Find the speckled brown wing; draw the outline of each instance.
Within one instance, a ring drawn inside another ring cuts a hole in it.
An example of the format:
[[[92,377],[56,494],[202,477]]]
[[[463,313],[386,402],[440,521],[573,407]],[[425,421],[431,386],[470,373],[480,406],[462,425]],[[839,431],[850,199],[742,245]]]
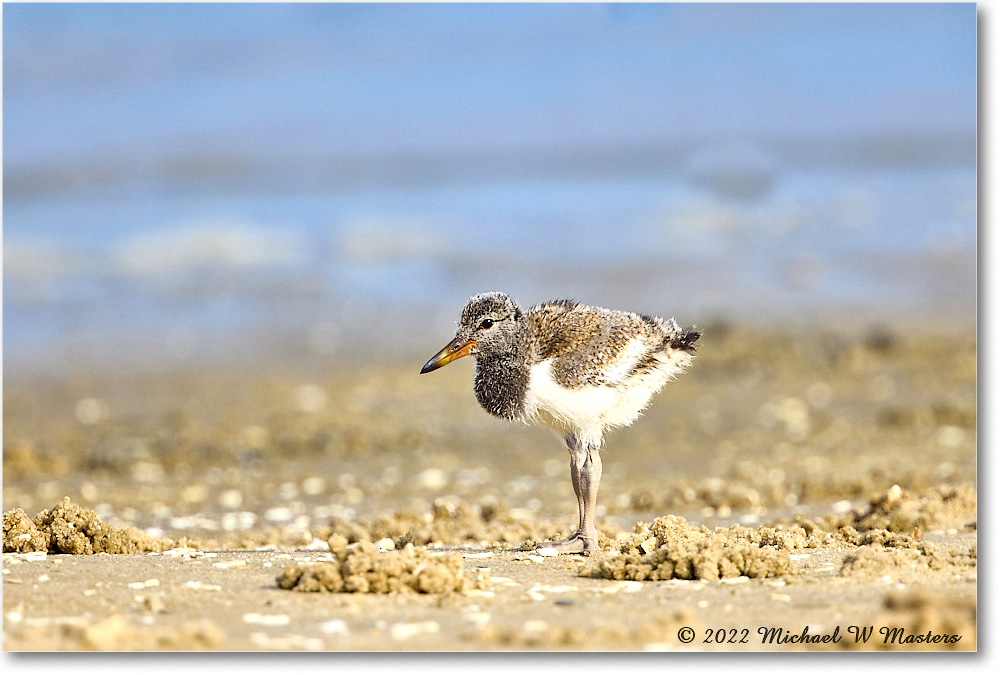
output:
[[[635,314],[598,308],[566,301],[559,301],[532,307],[528,313],[529,329],[534,342],[537,361],[553,359],[552,371],[554,379],[561,385],[571,389],[609,384],[608,375],[622,360],[625,350],[629,351],[629,364],[634,360],[636,368],[646,361],[647,351],[656,349],[663,343],[662,336],[657,336],[658,329]]]

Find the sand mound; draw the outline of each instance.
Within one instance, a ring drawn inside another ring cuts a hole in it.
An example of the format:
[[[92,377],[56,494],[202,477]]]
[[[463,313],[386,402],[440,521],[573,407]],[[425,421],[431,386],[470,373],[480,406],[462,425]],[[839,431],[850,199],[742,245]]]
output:
[[[903,490],[897,485],[871,499],[868,507],[842,516],[828,519],[824,524],[827,529],[849,526],[860,531],[882,529],[889,532],[906,533],[923,530],[946,529],[960,529],[975,530],[977,519],[977,495],[975,489],[967,484],[934,487],[917,494]]]
[[[700,579],[709,580],[740,576],[760,578],[791,574],[794,570],[788,551],[765,547],[753,540],[753,531],[739,526],[711,531],[704,527],[694,529],[685,519],[675,516],[666,516],[655,520],[651,525],[639,523],[633,536],[619,544],[621,555],[616,555],[583,569],[580,576],[636,581],[680,579]]]
[[[977,499],[975,489],[966,483],[953,486],[940,486],[914,494],[895,486],[873,497],[867,506],[855,509],[848,513],[811,519],[801,516],[782,520],[745,532],[745,538],[758,544],[790,549],[801,548],[828,548],[877,545],[886,548],[922,548],[923,532],[944,531],[975,531],[977,526]]]
[[[845,557],[839,575],[871,580],[887,576],[896,580],[911,582],[926,578],[928,573],[932,571],[946,572],[951,577],[959,578],[964,577],[971,578],[975,576],[977,564],[977,552],[974,546],[969,550],[950,551],[929,542],[917,542],[911,547],[903,548],[887,547],[877,544],[862,546]]]
[[[712,530],[692,527],[683,518],[672,516],[658,518],[651,524],[639,523],[630,537],[615,541],[603,541],[606,550],[620,554],[585,568],[580,574],[584,576],[626,580],[716,579],[742,575],[760,578],[794,573],[789,552],[802,549],[859,547],[844,558],[841,575],[875,577],[887,574],[918,574],[922,571],[947,569],[961,575],[975,570],[977,550],[948,551],[923,540],[922,531],[976,529],[977,496],[973,486],[961,484],[956,486],[939,486],[914,495],[895,486],[872,498],[867,506],[845,514],[828,516],[813,520],[802,517],[753,528],[736,525]]]
[[[346,538],[348,543],[374,541],[385,538],[392,539],[397,549],[409,544],[420,546],[431,544],[452,546],[473,545],[494,548],[555,538],[560,534],[559,528],[550,523],[539,523],[514,517],[502,503],[471,504],[456,498],[443,497],[435,500],[430,513],[402,511],[360,522],[345,520],[333,520],[328,535],[340,535]]]
[[[40,551],[49,551],[50,536],[40,531],[30,517],[19,507],[3,514],[3,553],[13,552],[22,553]]]
[[[454,554],[435,555],[409,544],[400,551],[378,552],[371,542],[362,542],[349,548],[345,537],[336,534],[331,537],[330,548],[338,560],[331,562],[298,564],[286,566],[276,580],[280,588],[305,592],[390,593],[411,593],[444,594],[464,590],[475,585],[464,577],[461,555]]]
[[[153,538],[134,528],[115,528],[101,521],[93,511],[73,503],[67,497],[50,509],[43,510],[32,520],[19,507],[3,514],[3,552],[22,552],[42,551],[46,552],[85,555],[97,553],[133,553],[166,550],[175,546],[172,540]]]

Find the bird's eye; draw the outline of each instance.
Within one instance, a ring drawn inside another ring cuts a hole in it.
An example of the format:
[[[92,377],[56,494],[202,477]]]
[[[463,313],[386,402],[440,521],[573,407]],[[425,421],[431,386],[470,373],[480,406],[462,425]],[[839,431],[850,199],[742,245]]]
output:
[[[486,318],[482,321],[480,325],[481,330],[482,329],[488,329],[492,327],[494,323],[495,322],[491,319]]]

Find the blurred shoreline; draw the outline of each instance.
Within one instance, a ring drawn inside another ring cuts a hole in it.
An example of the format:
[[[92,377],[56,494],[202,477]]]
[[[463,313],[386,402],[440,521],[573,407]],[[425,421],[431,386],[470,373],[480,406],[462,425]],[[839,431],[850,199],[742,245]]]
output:
[[[386,326],[405,325],[414,319],[411,311],[388,311],[377,317],[352,317],[348,323],[354,328],[367,324],[371,330],[345,335],[341,324],[329,321],[303,322],[298,330],[283,325],[281,331],[267,325],[246,327],[226,333],[174,329],[162,335],[129,339],[98,332],[76,340],[19,347],[14,350],[5,344],[3,380],[7,383],[51,382],[102,373],[141,376],[167,375],[210,371],[242,373],[250,377],[271,372],[325,373],[374,366],[417,370],[426,358],[454,335],[454,320],[440,306],[425,310],[434,320],[407,330],[403,342],[391,338],[397,331]],[[805,341],[839,338],[849,340],[880,336],[895,337],[916,334],[937,338],[976,339],[977,323],[976,307],[963,307],[958,303],[919,312],[881,313],[852,309],[762,314],[754,311],[739,319],[722,320],[711,314],[706,322],[689,314],[673,313],[684,324],[697,326],[706,337],[706,349],[711,349],[716,336],[734,331],[751,331],[760,335],[779,333]],[[641,306],[633,311],[647,312]]]
[[[355,360],[395,354],[416,358],[447,335],[465,299],[477,292],[503,289],[525,306],[559,297],[677,318],[681,323],[844,326],[845,332],[881,325],[937,330],[975,322],[977,281],[977,17],[975,5],[751,5],[229,5],[10,5],[4,13],[4,366],[10,377],[75,368],[206,366],[218,361],[277,363],[285,356]]]

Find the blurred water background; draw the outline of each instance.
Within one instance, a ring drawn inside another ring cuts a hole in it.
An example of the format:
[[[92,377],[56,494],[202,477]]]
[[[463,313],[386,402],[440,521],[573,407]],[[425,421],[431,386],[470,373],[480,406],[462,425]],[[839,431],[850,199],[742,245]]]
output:
[[[477,291],[506,290],[525,305],[559,296],[677,318],[685,324],[731,321],[864,326],[899,323],[935,327],[975,323],[976,306],[977,172],[976,6],[972,4],[753,5],[644,4],[528,5],[62,5],[8,4],[3,7],[3,328],[5,377],[109,364],[173,365],[290,359],[310,363],[377,358],[424,359],[448,340],[463,302]]]

